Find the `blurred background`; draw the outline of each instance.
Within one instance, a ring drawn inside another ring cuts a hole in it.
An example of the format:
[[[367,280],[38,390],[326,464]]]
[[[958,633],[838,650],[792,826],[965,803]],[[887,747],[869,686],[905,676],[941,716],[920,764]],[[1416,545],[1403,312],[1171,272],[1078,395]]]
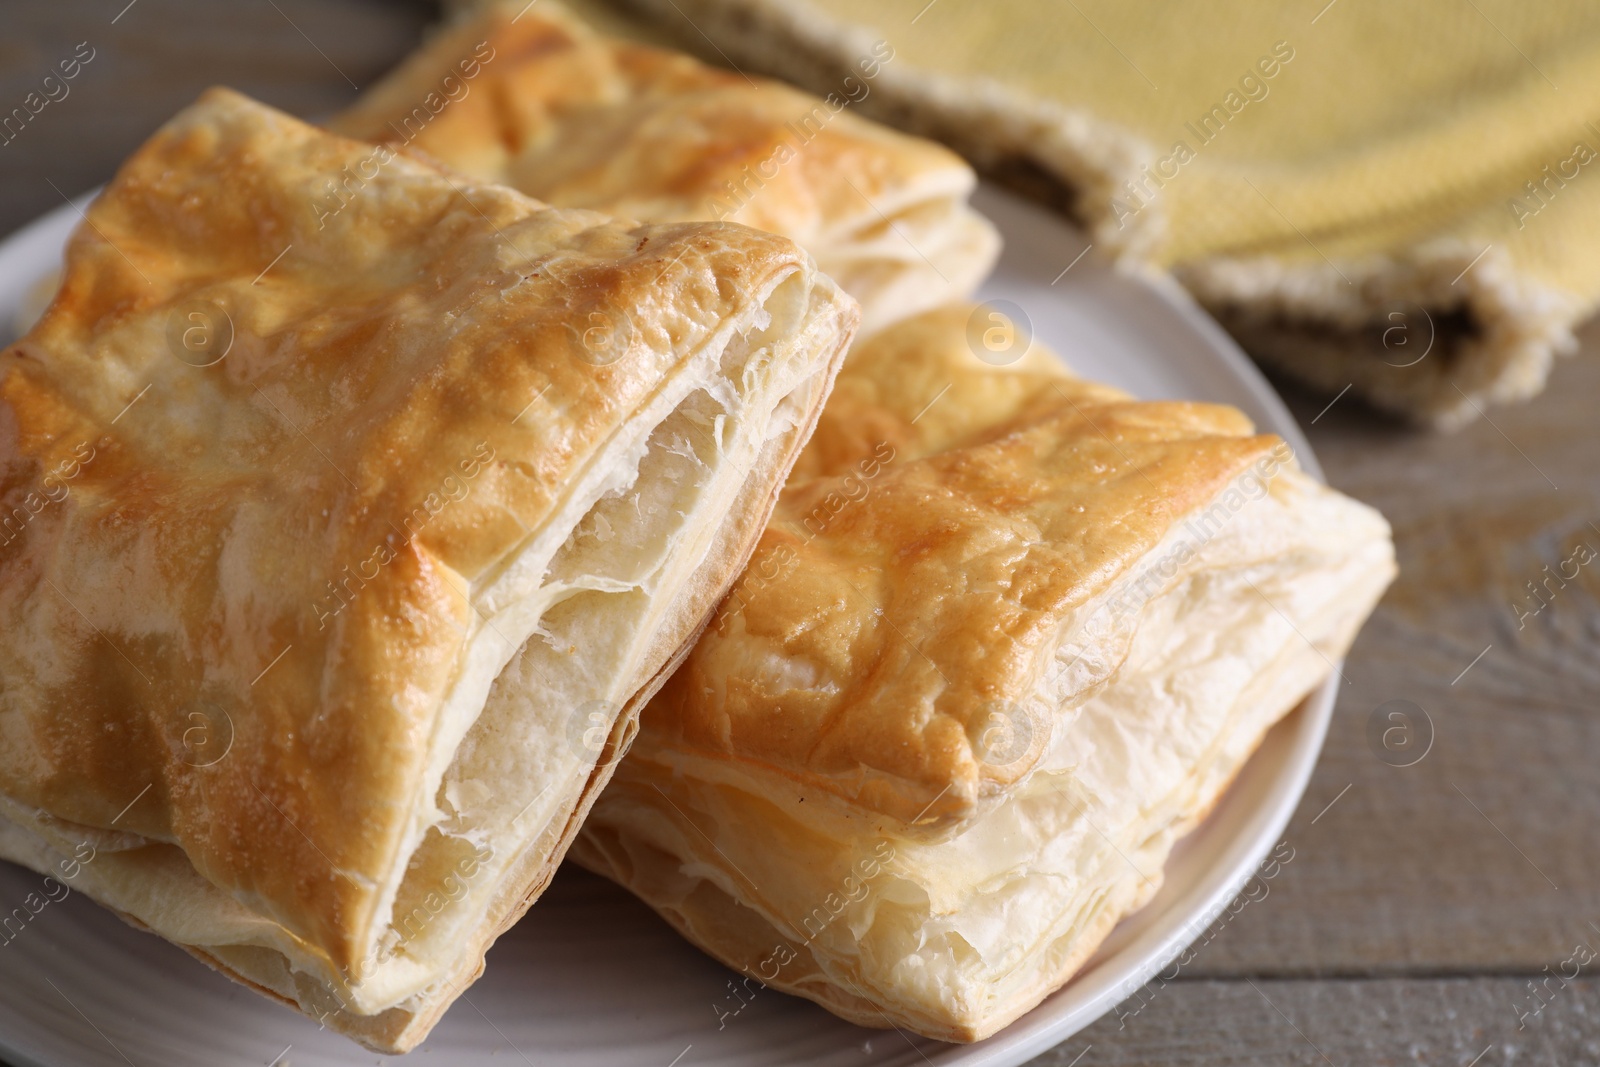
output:
[[[1270,894],[1218,924],[1204,953],[1174,981],[1144,994],[1036,1062],[1049,1065],[1538,1064],[1600,1063],[1600,980],[1570,962],[1581,946],[1600,958],[1600,759],[1600,583],[1588,567],[1571,579],[1549,580],[1580,542],[1600,548],[1600,332],[1585,326],[1576,355],[1556,363],[1547,390],[1530,402],[1493,408],[1450,435],[1412,428],[1361,403],[1274,377],[1336,487],[1380,508],[1394,526],[1402,574],[1352,651],[1324,755],[1285,838],[1294,856],[1270,883]],[[93,51],[68,91],[0,147],[0,231],[9,232],[109,178],[121,158],[208,85],[222,83],[311,120],[335,112],[409,51],[438,12],[434,3],[369,0],[8,0],[0,10],[0,112],[20,103],[63,56]]]

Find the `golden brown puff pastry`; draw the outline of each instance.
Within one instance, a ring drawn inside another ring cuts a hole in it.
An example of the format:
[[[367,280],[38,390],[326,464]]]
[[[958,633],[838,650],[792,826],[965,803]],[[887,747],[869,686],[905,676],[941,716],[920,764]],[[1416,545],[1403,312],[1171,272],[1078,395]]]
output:
[[[979,364],[964,339],[970,309],[958,306],[915,317],[857,345],[751,562],[686,661],[644,710],[637,740],[587,820],[572,855],[634,891],[701,948],[760,981],[810,998],[862,1026],[894,1025],[945,1040],[980,1040],[1017,1018],[1073,975],[1117,920],[1156,891],[1170,846],[1205,814],[1268,728],[1326,676],[1395,572],[1388,527],[1380,515],[1304,476],[1280,439],[1255,433],[1241,412],[1212,404],[1138,402],[1117,390],[1075,379],[1040,350],[1007,369]]]
[[[862,304],[864,334],[908,314],[968,295],[993,266],[999,243],[991,225],[966,204],[976,178],[960,157],[931,142],[897,133],[851,114],[850,99],[872,89],[867,75],[824,100],[773,82],[711,68],[688,56],[600,35],[549,0],[532,7],[515,0],[490,4],[441,33],[331,124],[337,131],[354,137],[413,146],[470,175],[508,185],[557,205],[661,221],[727,219],[791,237],[812,252],[821,268]],[[862,59],[874,73],[892,53],[885,51]]]
[[[0,358],[0,855],[52,874],[226,972],[383,1051],[411,1048],[482,966],[485,949],[541,892],[635,723],[634,701],[651,693],[740,569],[818,412],[858,312],[792,241],[728,223],[644,225],[544,205],[381,148],[329,135],[225,90],[211,90],[127,161],[71,241],[63,288],[38,325]],[[318,211],[327,175],[361,176],[338,212]]]

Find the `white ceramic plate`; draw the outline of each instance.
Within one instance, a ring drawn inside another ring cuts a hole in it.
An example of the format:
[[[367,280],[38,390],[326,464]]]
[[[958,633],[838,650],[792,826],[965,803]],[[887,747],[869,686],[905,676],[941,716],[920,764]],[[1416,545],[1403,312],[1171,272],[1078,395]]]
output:
[[[765,990],[734,1015],[728,988],[732,973],[698,953],[630,896],[597,878],[568,866],[529,915],[493,947],[485,976],[457,1003],[412,1059],[458,1067],[535,1063],[557,1067],[691,1067],[760,1063],[876,1067],[919,1064],[1009,1067],[1063,1041],[1123,999],[1181,951],[1242,886],[1280,835],[1300,797],[1323,740],[1334,700],[1330,683],[1275,728],[1206,822],[1178,848],[1167,867],[1164,888],[1145,909],[1123,922],[1081,974],[1030,1014],[989,1041],[965,1047],[846,1024],[804,1000]],[[156,937],[137,932],[77,894],[47,906],[9,941],[0,938],[0,1053],[20,1067],[210,1067],[225,1063],[306,1067],[387,1062],[222,977]],[[1008,250],[982,297],[1007,300],[1024,309],[1038,338],[1062,353],[1077,371],[1149,398],[1192,398],[1232,403],[1292,443],[1303,465],[1317,473],[1310,449],[1278,398],[1232,341],[1171,282],[1121,277],[1083,251],[1084,239],[1051,214],[987,187],[977,201],[1004,233]],[[54,265],[78,211],[66,205],[0,244],[0,323],[9,324],[28,290]],[[39,875],[0,862],[0,920],[41,885]]]

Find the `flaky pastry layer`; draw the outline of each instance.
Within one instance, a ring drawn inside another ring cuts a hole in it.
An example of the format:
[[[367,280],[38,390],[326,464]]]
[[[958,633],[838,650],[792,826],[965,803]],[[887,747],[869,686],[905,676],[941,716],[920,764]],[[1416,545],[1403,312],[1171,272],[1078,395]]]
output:
[[[1327,676],[1395,572],[1388,528],[1379,515],[1304,476],[1281,440],[1256,436],[1239,412],[1202,405],[1140,402],[1072,378],[1039,351],[998,369],[981,364],[964,341],[968,307],[924,314],[857,346],[753,560],[684,665],[643,712],[639,737],[586,823],[573,856],[633,890],[697,944],[758,981],[809,997],[862,1026],[895,1025],[946,1040],[973,1041],[997,1031],[1068,980],[1121,917],[1153,896],[1171,845],[1208,812],[1266,731]]]

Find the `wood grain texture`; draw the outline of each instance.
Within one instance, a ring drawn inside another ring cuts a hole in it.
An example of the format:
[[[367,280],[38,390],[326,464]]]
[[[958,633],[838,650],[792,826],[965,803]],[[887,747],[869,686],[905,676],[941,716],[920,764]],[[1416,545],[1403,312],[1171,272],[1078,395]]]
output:
[[[1600,855],[1593,843],[1600,802],[1600,558],[1532,600],[1526,583],[1543,581],[1582,542],[1600,551],[1600,331],[1590,330],[1577,357],[1558,365],[1546,394],[1527,405],[1499,409],[1455,436],[1431,436],[1397,427],[1346,397],[1335,403],[1276,381],[1308,433],[1334,485],[1381,508],[1394,524],[1403,573],[1353,650],[1325,753],[1287,836],[1297,853],[1260,900],[1219,931],[1175,982],[1149,989],[1036,1064],[1439,1064],[1563,1064],[1600,1062],[1600,982],[1583,977],[1565,987],[1519,1032],[1516,1011],[1529,1008],[1527,982],[1560,967],[1579,940],[1599,950]],[[299,115],[314,117],[335,110],[413,45],[431,10],[426,3],[371,0],[135,0],[12,0],[0,10],[0,114],[8,112],[82,41],[97,50],[65,99],[51,104],[0,152],[0,231],[8,231],[107,178],[127,151],[206,86],[224,82]],[[1390,767],[1368,739],[1373,711],[1393,700],[1412,701],[1432,720],[1433,745],[1414,767]]]
[[[1524,978],[1498,978],[1334,980],[1304,981],[1263,979],[1186,981],[1161,991],[1134,1015],[1130,1009],[1107,1015],[1063,1045],[1032,1061],[1034,1067],[1394,1067],[1427,1063],[1439,1067],[1498,1067],[1505,1064],[1592,1064],[1600,1061],[1600,981],[1580,978],[1546,995],[1543,1009],[1535,1016]]]

